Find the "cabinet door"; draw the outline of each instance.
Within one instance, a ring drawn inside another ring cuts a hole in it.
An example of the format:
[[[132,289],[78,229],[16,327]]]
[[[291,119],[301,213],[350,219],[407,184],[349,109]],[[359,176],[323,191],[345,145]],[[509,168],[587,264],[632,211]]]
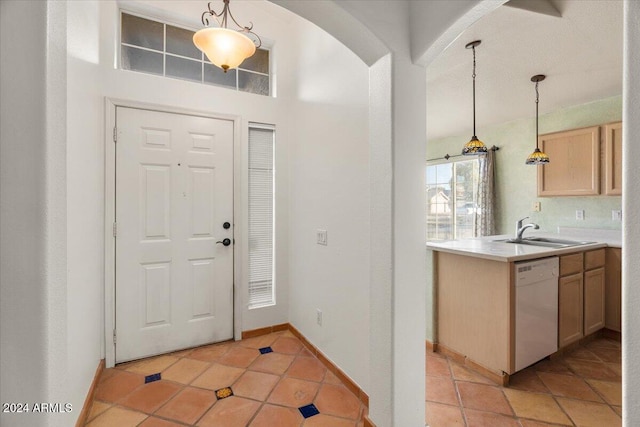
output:
[[[622,195],[622,122],[610,124],[605,126],[605,194],[610,195]]]
[[[538,196],[567,196],[598,195],[600,191],[600,149],[599,126],[560,132],[539,136],[540,149],[550,157],[550,163],[538,167]]]
[[[605,303],[604,299],[605,293],[605,269],[602,267],[596,269],[584,272],[584,336],[588,335],[604,327],[605,323]]]
[[[617,248],[607,248],[606,252],[605,291],[605,327],[615,331],[621,332],[621,249]]]
[[[558,346],[561,348],[578,340],[583,337],[583,275],[582,272],[575,274],[559,278],[559,312],[558,316],[559,326]]]

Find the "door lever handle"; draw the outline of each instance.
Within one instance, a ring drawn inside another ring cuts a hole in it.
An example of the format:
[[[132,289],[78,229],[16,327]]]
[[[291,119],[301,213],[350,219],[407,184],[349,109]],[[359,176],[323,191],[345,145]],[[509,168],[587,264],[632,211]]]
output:
[[[220,243],[224,245],[225,246],[229,246],[231,243],[231,239],[227,238],[226,238],[221,241],[217,241],[216,244],[220,244]]]

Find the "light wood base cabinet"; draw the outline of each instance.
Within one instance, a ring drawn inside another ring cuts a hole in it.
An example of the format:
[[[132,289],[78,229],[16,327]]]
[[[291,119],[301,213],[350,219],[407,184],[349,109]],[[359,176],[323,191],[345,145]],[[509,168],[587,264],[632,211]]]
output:
[[[558,343],[559,349],[566,346],[605,327],[605,248],[591,251],[562,256],[560,258],[559,299],[559,305],[558,320],[559,324]]]
[[[621,248],[606,248],[605,295],[605,327],[608,329],[621,332]]]
[[[583,272],[578,273],[559,278],[559,321],[558,346],[563,347],[577,341],[584,336],[583,332]]]
[[[605,327],[605,268],[601,267],[584,273],[584,336],[588,335]]]
[[[513,275],[513,263],[502,262],[436,251],[435,256],[437,314],[436,337],[439,346],[443,346],[490,370],[497,372],[513,373],[515,353],[513,349],[513,338],[515,317],[513,313],[514,298]]]

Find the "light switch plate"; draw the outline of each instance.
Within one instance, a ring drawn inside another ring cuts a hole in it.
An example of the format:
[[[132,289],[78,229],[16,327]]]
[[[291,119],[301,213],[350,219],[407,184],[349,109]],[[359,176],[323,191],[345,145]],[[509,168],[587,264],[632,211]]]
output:
[[[327,230],[319,229],[317,229],[317,244],[327,246]]]
[[[612,221],[622,221],[622,211],[620,210],[613,210],[611,211],[612,217]]]
[[[576,210],[576,220],[584,220],[585,215],[585,211],[581,209],[582,210]]]
[[[540,212],[541,210],[541,202],[537,201],[533,203],[532,207],[534,212]]]

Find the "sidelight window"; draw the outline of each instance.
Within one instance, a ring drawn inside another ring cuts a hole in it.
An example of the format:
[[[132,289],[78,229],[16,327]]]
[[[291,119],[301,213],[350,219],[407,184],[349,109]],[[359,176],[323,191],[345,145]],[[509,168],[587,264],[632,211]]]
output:
[[[274,266],[274,175],[275,129],[271,126],[251,124],[249,128],[249,175],[248,179],[249,195],[248,225],[249,281],[249,308],[258,308],[275,304]]]

